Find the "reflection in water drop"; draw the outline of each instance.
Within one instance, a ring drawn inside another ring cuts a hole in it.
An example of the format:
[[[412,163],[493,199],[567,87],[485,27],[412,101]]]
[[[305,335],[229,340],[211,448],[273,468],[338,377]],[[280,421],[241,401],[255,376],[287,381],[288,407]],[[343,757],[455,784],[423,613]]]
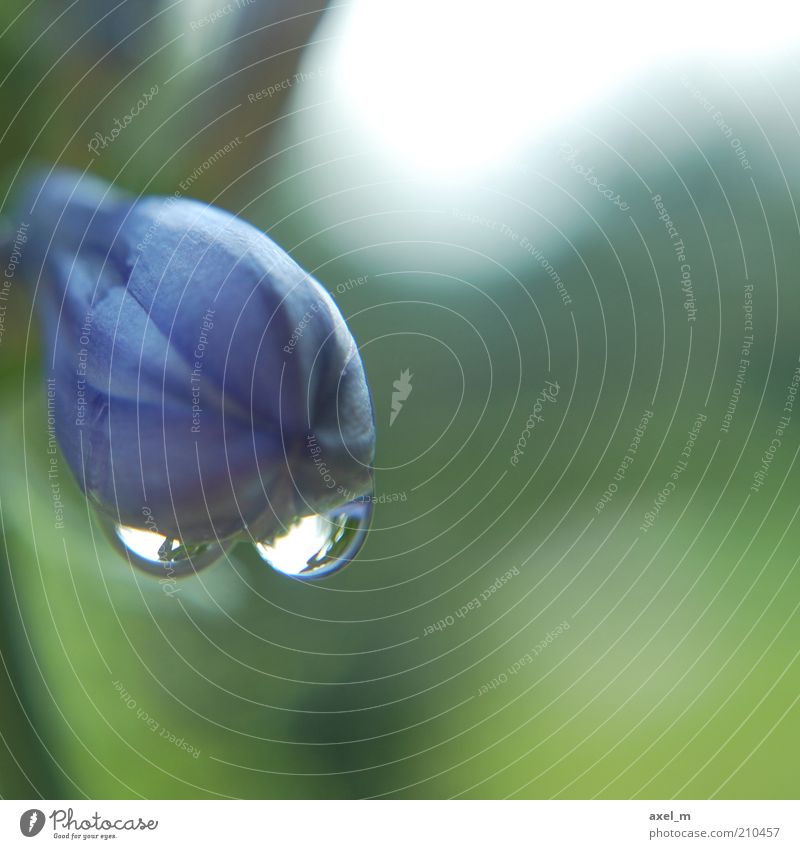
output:
[[[370,494],[356,499],[327,513],[303,517],[287,528],[283,534],[255,545],[259,555],[275,570],[286,575],[303,579],[315,579],[329,575],[345,566],[357,553],[365,540],[372,513],[372,499]]]
[[[145,530],[114,523],[102,518],[110,537],[135,566],[144,571],[157,576],[173,578],[192,574],[212,564],[222,556],[227,546],[216,543],[205,543],[197,545],[188,545],[149,530]]]

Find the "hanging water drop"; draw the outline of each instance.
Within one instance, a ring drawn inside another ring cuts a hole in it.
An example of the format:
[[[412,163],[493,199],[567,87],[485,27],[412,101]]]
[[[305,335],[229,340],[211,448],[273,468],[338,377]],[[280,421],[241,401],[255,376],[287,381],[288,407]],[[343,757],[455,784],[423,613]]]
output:
[[[163,577],[175,578],[193,574],[209,566],[218,560],[225,552],[227,545],[218,543],[187,544],[152,531],[123,525],[102,517],[100,518],[111,540],[130,561],[132,565],[152,575]]]
[[[300,579],[314,579],[327,576],[339,570],[353,559],[364,543],[372,514],[372,495],[365,495],[326,513],[302,517],[286,529],[284,533],[256,544],[258,555],[279,573]]]

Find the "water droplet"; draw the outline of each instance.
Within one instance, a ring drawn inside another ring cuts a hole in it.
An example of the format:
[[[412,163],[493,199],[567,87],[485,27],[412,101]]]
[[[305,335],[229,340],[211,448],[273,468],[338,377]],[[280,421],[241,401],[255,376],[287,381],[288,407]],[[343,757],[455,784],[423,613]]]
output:
[[[339,570],[352,560],[360,549],[366,537],[372,513],[372,498],[367,494],[327,513],[302,517],[286,529],[285,533],[256,544],[257,553],[273,568],[280,573],[300,579],[314,579],[327,576]]]
[[[119,524],[102,517],[102,521],[112,541],[130,561],[134,566],[147,573],[161,577],[176,578],[193,574],[211,565],[223,555],[227,545],[218,543],[186,544],[151,531]]]

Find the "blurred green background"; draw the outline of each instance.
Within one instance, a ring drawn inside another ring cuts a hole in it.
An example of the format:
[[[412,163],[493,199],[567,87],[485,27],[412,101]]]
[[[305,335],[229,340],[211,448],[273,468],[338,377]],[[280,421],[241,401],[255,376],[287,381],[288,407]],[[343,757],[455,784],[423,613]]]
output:
[[[4,2],[0,13],[2,211],[8,210],[26,166],[52,162],[88,170],[138,194],[179,192],[229,208],[269,233],[330,290],[360,343],[374,397],[379,436],[374,527],[358,561],[319,584],[294,582],[272,572],[246,547],[169,594],[113,552],[63,465],[64,529],[56,527],[48,478],[47,433],[38,336],[29,287],[14,279],[0,342],[1,413],[0,795],[7,798],[272,797],[796,798],[800,779],[800,640],[798,550],[800,407],[795,408],[761,487],[752,486],[784,411],[798,361],[800,112],[796,49],[728,62],[674,52],[559,122],[545,123],[542,104],[565,71],[525,79],[514,108],[531,115],[534,129],[515,149],[481,150],[482,167],[418,167],[389,152],[349,106],[335,70],[347,29],[347,10],[314,2]],[[159,92],[105,149],[88,149],[94,133],[107,134],[154,85]],[[393,384],[409,368],[413,389],[394,425],[388,425]],[[500,93],[514,82],[499,59],[480,71]],[[488,104],[475,93],[462,144],[481,127]],[[392,131],[434,145],[432,122],[410,127],[400,119]],[[448,87],[438,86],[434,114],[457,127]],[[560,386],[532,429],[525,427],[548,380]],[[652,412],[631,463],[619,474],[642,417]],[[671,480],[675,485],[648,528],[645,517]],[[737,386],[743,341],[753,332],[748,366]],[[417,80],[421,59],[410,43],[402,52]],[[684,260],[660,215],[666,210],[682,242]],[[365,60],[363,74],[380,93],[381,77]],[[431,92],[408,85],[411,106]],[[566,34],[563,62],[579,65]],[[388,93],[379,111],[393,115]]]

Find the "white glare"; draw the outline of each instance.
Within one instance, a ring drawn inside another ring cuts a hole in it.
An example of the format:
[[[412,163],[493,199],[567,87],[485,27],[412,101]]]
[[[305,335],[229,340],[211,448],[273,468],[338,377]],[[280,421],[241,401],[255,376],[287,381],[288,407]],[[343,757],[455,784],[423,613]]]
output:
[[[299,519],[287,532],[270,543],[257,543],[256,547],[261,555],[277,570],[288,575],[299,575],[306,571],[310,560],[326,547],[331,538],[331,522],[320,516],[314,515]]]
[[[726,0],[672,0],[668,5],[637,0],[607,0],[603,3],[541,2],[534,0],[355,0],[346,20],[335,67],[346,101],[356,110],[360,122],[391,151],[416,167],[456,173],[498,161],[537,132],[553,125],[645,67],[673,56],[676,76],[680,58],[688,52],[699,56],[748,53],[789,43],[797,37],[800,9],[785,0],[765,0],[741,10]]]
[[[150,531],[119,525],[115,525],[115,532],[126,548],[143,559],[156,563],[160,562],[158,554],[159,548],[165,541],[165,537]]]

